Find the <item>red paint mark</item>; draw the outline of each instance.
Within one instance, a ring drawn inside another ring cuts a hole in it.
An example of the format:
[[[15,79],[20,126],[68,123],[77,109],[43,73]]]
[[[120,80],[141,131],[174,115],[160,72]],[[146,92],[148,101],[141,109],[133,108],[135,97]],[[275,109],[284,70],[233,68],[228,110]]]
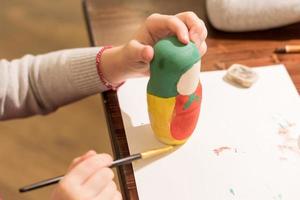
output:
[[[285,157],[280,157],[279,159],[282,161],[286,161],[289,160]]]
[[[231,147],[223,146],[224,147],[220,147],[218,148],[213,150],[216,155],[219,156],[221,152],[223,152],[225,150],[231,150],[232,148]],[[238,152],[236,150],[235,148],[235,152]]]
[[[292,122],[287,122],[289,127],[297,126],[296,125],[296,123]]]
[[[278,133],[284,135],[289,133],[289,129],[287,128],[279,128]]]
[[[173,116],[171,122],[171,133],[174,138],[178,140],[183,140],[188,138],[193,132],[197,124],[200,111],[201,102],[202,94],[202,87],[200,83],[199,84],[195,92],[195,94],[199,99],[195,101],[193,101],[191,105],[186,109],[184,109],[184,105],[188,102],[189,98],[189,95],[180,95],[176,96],[176,100],[175,107],[173,112]]]
[[[290,151],[296,154],[300,154],[300,153],[297,147],[295,147],[287,145],[277,145],[278,149],[283,153],[285,152],[283,151]]]
[[[281,150],[289,150],[293,151],[296,149],[294,147],[286,145],[278,145],[278,148]]]

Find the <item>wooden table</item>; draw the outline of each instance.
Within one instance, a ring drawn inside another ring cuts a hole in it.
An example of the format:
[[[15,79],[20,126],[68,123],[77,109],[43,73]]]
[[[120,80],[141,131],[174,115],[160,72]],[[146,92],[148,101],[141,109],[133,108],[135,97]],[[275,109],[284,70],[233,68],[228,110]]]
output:
[[[174,1],[150,0],[130,0],[126,1],[118,0],[112,0],[108,1],[102,0],[84,0],[83,4],[91,45],[96,46],[100,46],[109,44],[116,45],[124,43],[129,40],[131,36],[143,21],[152,13],[175,14],[179,12],[190,10],[194,11],[197,15],[205,21],[209,32],[207,41],[208,47],[208,51],[202,61],[202,69],[205,71],[224,69],[234,63],[244,64],[250,66],[258,66],[282,63],[286,66],[299,93],[300,90],[300,54],[285,54],[277,55],[273,53],[275,48],[288,44],[300,44],[300,23],[273,30],[247,33],[226,33],[214,30],[209,24],[205,12],[205,0],[196,0]],[[103,94],[111,140],[115,157],[118,158],[124,157],[129,155],[129,151],[117,97],[115,92],[110,91]],[[138,199],[133,170],[131,165],[119,167],[118,172],[124,199]]]

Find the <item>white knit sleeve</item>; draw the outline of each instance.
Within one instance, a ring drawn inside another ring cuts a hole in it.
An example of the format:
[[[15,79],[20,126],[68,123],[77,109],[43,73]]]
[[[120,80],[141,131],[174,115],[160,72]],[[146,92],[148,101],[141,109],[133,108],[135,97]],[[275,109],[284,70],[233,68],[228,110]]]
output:
[[[101,82],[98,76],[95,59],[100,48],[83,48],[79,49],[64,50],[36,56],[28,55],[21,58],[10,61],[4,60],[0,60],[0,120],[24,117],[37,114],[45,114],[55,110],[61,106],[100,92],[107,89]]]

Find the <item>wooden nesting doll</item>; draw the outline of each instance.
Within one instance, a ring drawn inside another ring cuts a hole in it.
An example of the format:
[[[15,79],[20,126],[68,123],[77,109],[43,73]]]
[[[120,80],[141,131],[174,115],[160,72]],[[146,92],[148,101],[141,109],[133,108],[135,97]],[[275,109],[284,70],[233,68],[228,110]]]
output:
[[[199,115],[202,93],[201,85],[199,80],[200,66],[200,57],[198,49],[193,42],[189,42],[187,45],[183,44],[174,36],[160,40],[154,47],[154,57],[150,65],[150,79],[147,86],[147,94],[148,110],[151,126],[157,138],[162,142],[171,145],[183,144],[193,132],[197,123]]]

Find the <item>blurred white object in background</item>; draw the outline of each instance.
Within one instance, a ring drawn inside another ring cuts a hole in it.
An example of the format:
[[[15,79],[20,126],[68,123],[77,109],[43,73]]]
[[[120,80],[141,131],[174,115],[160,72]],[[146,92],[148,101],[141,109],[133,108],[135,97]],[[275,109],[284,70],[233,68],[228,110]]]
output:
[[[215,28],[223,31],[234,32],[252,31],[259,30],[263,30],[282,26],[298,22],[300,22],[300,0],[206,0],[206,6],[209,19],[211,23]]]

